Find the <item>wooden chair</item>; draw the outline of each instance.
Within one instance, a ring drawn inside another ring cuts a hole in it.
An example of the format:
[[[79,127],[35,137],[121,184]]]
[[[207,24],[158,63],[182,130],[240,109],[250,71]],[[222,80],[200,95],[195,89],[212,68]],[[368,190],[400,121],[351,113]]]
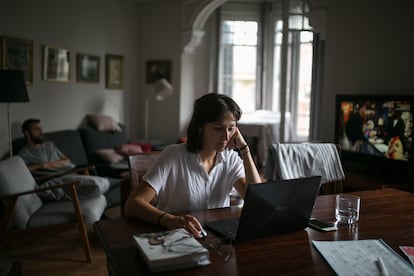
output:
[[[79,182],[71,182],[43,188],[38,188],[35,180],[27,167],[23,161],[19,156],[14,156],[6,160],[0,161],[0,198],[5,206],[5,212],[0,225],[0,243],[16,239],[37,237],[42,235],[47,236],[53,233],[67,231],[74,228],[78,229],[81,237],[87,261],[92,263],[92,255],[86,228],[85,224],[91,224],[101,218],[106,206],[106,201],[103,195],[91,198],[85,198],[79,199],[76,190],[76,186]],[[43,201],[38,194],[40,192],[61,187],[69,187],[72,200],[56,201]]]
[[[269,151],[264,170],[264,176],[266,180],[277,179],[288,179],[318,175],[322,175],[320,194],[324,194],[341,193],[343,190],[343,186],[345,178],[341,161],[340,146],[330,143],[288,143],[284,144],[273,144],[269,147]]]
[[[123,208],[125,204],[126,200],[131,192],[141,181],[143,176],[147,171],[153,165],[160,155],[161,151],[154,151],[150,152],[140,153],[133,155],[128,155],[129,175],[129,181],[123,185],[121,199],[122,197],[122,215],[123,213]]]

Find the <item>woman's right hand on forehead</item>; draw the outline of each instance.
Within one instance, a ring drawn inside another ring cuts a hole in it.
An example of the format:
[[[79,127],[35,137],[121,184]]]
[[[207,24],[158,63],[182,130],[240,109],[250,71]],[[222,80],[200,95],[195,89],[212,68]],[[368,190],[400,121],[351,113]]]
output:
[[[236,127],[236,131],[235,132],[231,138],[229,143],[228,144],[229,147],[232,148],[240,148],[246,145],[247,143],[244,138],[238,127]]]

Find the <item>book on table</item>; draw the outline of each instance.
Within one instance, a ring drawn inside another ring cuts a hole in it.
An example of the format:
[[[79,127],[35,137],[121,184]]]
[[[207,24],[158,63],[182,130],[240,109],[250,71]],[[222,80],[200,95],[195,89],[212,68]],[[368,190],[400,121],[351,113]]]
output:
[[[209,251],[200,242],[195,239],[193,235],[183,228],[173,230],[151,233],[135,234],[133,237],[140,252],[152,273],[153,272],[157,272],[180,269],[189,267],[200,266],[210,264],[209,257]]]

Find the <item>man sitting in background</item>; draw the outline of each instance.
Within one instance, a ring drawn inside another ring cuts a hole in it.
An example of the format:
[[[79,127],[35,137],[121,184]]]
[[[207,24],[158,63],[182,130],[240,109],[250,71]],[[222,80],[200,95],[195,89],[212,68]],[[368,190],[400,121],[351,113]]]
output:
[[[57,147],[52,141],[44,141],[43,128],[39,119],[27,119],[22,126],[22,131],[26,141],[26,145],[20,150],[18,154],[28,166],[30,171],[34,171],[40,169],[54,169],[73,168],[74,166],[71,162]]]
[[[43,130],[41,123],[39,119],[27,119],[22,126],[22,131],[25,137],[26,145],[19,151],[18,155],[24,160],[30,171],[34,172],[37,170],[67,170],[76,166],[64,155],[52,141],[48,141],[44,139]],[[109,189],[110,183],[108,179],[103,177],[86,175],[82,175],[71,173],[47,181],[41,184],[41,186],[51,186],[70,181],[79,181],[77,192],[80,197],[94,197],[104,193]],[[63,189],[53,189],[41,193],[40,196],[52,200],[70,199],[70,191]]]

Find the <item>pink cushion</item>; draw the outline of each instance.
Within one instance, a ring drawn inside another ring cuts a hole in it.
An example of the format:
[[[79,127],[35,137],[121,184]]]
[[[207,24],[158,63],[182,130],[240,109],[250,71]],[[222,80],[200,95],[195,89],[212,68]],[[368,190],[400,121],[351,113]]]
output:
[[[110,149],[101,149],[96,151],[96,154],[103,160],[110,164],[118,163],[124,159],[124,156],[121,155],[116,152],[114,148],[113,150],[112,148]]]
[[[123,144],[116,148],[116,152],[120,154],[125,156],[130,155],[138,154],[143,152],[141,145],[137,144],[129,143],[131,144]]]
[[[100,131],[108,131],[121,132],[122,130],[116,121],[111,117],[106,115],[94,114],[88,114],[87,117],[88,123],[95,128]]]

